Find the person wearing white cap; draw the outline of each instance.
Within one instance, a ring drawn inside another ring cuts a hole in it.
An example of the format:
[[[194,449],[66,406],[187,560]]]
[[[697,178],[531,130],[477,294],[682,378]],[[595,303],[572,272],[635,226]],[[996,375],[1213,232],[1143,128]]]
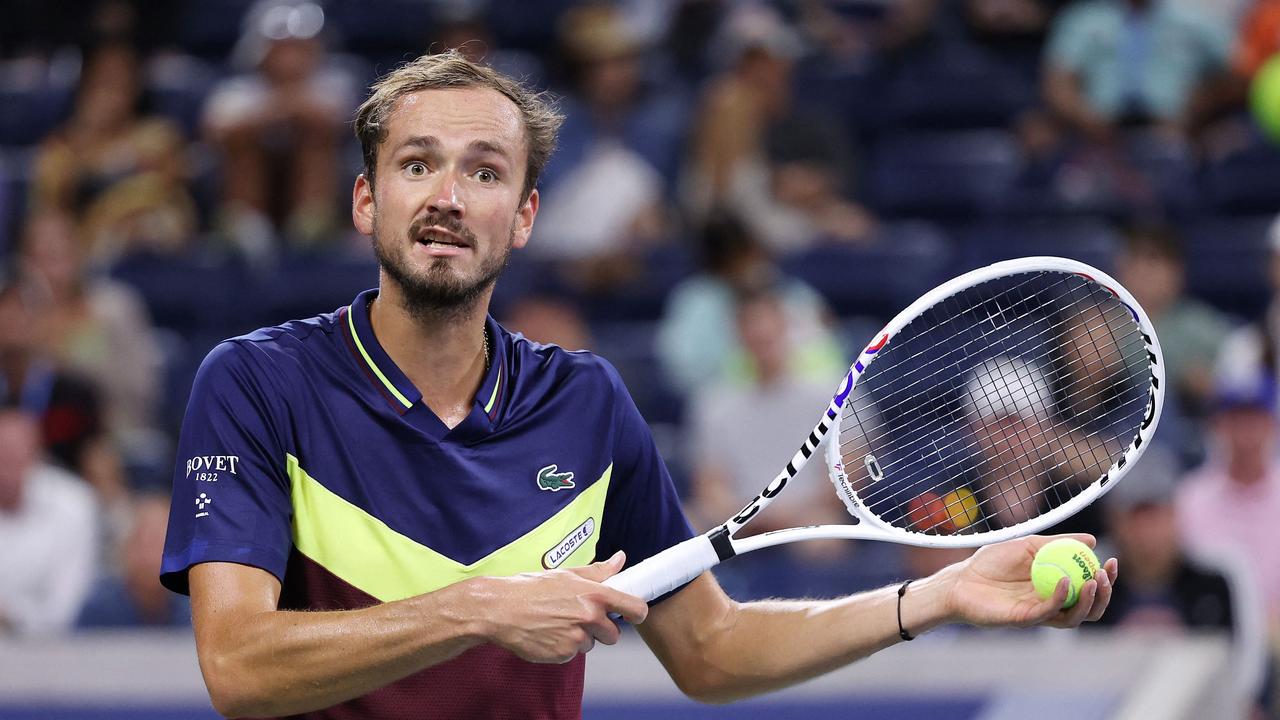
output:
[[[281,235],[308,244],[325,239],[335,223],[334,202],[338,188],[338,152],[347,114],[356,102],[356,84],[347,73],[326,63],[324,10],[316,3],[287,0],[266,0],[253,6],[246,16],[244,32],[233,53],[233,61],[247,72],[222,81],[212,92],[204,109],[203,123],[206,134],[223,155],[224,190],[220,221],[233,244],[252,260],[268,260],[274,252],[275,238]]]

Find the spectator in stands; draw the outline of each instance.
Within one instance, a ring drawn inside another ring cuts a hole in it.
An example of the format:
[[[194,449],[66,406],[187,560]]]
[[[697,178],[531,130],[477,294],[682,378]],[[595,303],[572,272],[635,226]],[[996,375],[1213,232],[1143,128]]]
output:
[[[1181,134],[1198,122],[1197,114],[1203,110],[1201,97],[1227,70],[1230,51],[1229,28],[1171,0],[1080,0],[1061,12],[1052,23],[1046,53],[1045,97],[1050,109],[1070,129],[1095,142],[1111,142],[1119,126],[1156,126]]]
[[[92,590],[77,622],[78,627],[183,626],[190,624],[189,598],[168,592],[159,582],[159,570],[169,512],[168,495],[148,494],[136,498],[132,503],[130,527],[120,550],[117,569],[102,576]]]
[[[616,6],[588,3],[569,10],[561,19],[561,51],[567,62],[573,90],[561,103],[566,119],[560,138],[560,148],[543,177],[542,203],[539,215],[539,242],[530,247],[543,256],[588,263],[579,273],[607,269],[616,273],[619,264],[633,263],[643,247],[661,239],[668,214],[660,211],[666,189],[661,167],[673,175],[684,122],[682,107],[673,96],[643,86],[641,61],[645,50]]]
[[[1274,375],[1260,371],[1236,377],[1223,377],[1216,390],[1212,427],[1212,452],[1206,464],[1185,479],[1177,497],[1178,523],[1187,547],[1206,553],[1222,549],[1242,554],[1257,580],[1272,630],[1280,632],[1280,564],[1275,563],[1275,553],[1280,541],[1280,472],[1275,463],[1276,417],[1276,386]]]
[[[830,310],[815,290],[799,280],[782,276],[761,244],[740,220],[730,215],[714,216],[699,233],[703,272],[681,282],[670,294],[658,329],[657,350],[662,367],[673,388],[682,393],[691,392],[718,379],[748,379],[750,363],[735,329],[735,295],[741,290],[771,281],[782,299],[787,319],[789,371],[803,377],[828,382],[847,368],[844,355],[829,327]]]
[[[717,208],[737,209],[761,198],[767,186],[765,139],[768,127],[788,114],[792,106],[791,81],[793,66],[801,51],[799,37],[772,10],[752,5],[730,12],[723,25],[717,45],[728,62],[728,70],[711,80],[703,94],[695,123],[690,154],[692,165],[687,169],[685,201],[700,220]]]
[[[1229,320],[1215,309],[1184,294],[1185,269],[1180,238],[1171,227],[1130,227],[1125,234],[1125,245],[1117,260],[1117,278],[1123,286],[1130,290],[1154,323],[1164,355],[1166,376],[1170,389],[1177,393],[1182,411],[1196,417],[1204,416],[1212,391],[1213,367],[1218,351],[1231,329]]]
[[[52,460],[64,469],[84,477],[107,494],[114,494],[110,489],[123,490],[111,444],[106,440],[97,389],[85,380],[62,371],[54,358],[49,355],[42,337],[47,325],[47,300],[41,300],[39,288],[23,282],[15,275],[3,280],[0,286],[0,405],[20,407],[38,418],[42,433],[42,440]]]
[[[839,119],[814,109],[797,110],[792,101],[791,68],[801,49],[797,35],[774,14],[751,7],[729,15],[721,48],[734,60],[730,71],[713,82],[705,95],[694,137],[690,200],[696,215],[721,206],[738,214],[770,249],[778,254],[798,250],[823,241],[868,241],[875,222],[869,211],[847,197],[853,181],[855,153]]]
[[[739,291],[735,306],[735,324],[751,368],[750,381],[744,384],[727,377],[694,392],[692,401],[689,456],[693,464],[690,502],[687,509],[693,525],[706,530],[734,513],[744,501],[767,483],[773,470],[793,454],[803,429],[812,424],[815,410],[830,402],[830,383],[807,379],[796,373],[790,363],[794,353],[794,335],[789,332],[786,299],[778,287],[767,283]],[[802,470],[801,477],[752,526],[752,532],[806,524],[838,522],[844,517],[843,507],[826,482],[824,464],[815,461]],[[836,541],[789,545],[760,562],[780,562],[796,582],[804,575],[803,563],[825,565],[847,556],[849,545]],[[786,589],[771,585],[764,593],[787,593]],[[756,574],[743,568],[743,579]]]
[[[36,155],[31,206],[37,211],[65,212],[78,220],[92,262],[101,264],[133,250],[173,252],[185,249],[195,230],[195,208],[185,182],[185,147],[180,131],[169,121],[145,114],[141,60],[134,47],[115,40],[87,50],[71,118],[47,137]]]
[[[0,549],[0,634],[36,635],[61,632],[71,627],[82,605],[91,582],[97,549],[97,517],[92,491],[75,476],[39,460],[42,450],[37,417],[13,406],[0,409]]]
[[[1262,613],[1243,570],[1222,557],[1190,557],[1180,534],[1175,504],[1178,491],[1179,467],[1173,451],[1159,446],[1148,449],[1137,466],[1104,499],[1107,541],[1113,544],[1116,555],[1125,566],[1125,577],[1116,587],[1108,613],[1098,627],[1165,633],[1173,631],[1216,631],[1232,634],[1235,649],[1232,676],[1244,698],[1258,697],[1266,663],[1265,625]]]
[[[25,230],[20,257],[25,275],[48,295],[47,332],[50,353],[63,368],[92,382],[101,391],[106,429],[117,441],[127,442],[143,437],[154,425],[160,363],[158,345],[146,309],[131,288],[107,279],[91,279],[86,271],[83,247],[77,240],[76,229],[68,215],[44,211],[29,217]]]
[[[318,4],[288,0],[263,0],[252,7],[246,17],[245,30],[234,55],[247,71],[223,81],[213,90],[205,106],[203,123],[208,137],[223,153],[223,200],[220,222],[238,248],[252,259],[267,260],[274,253],[278,232],[295,244],[312,245],[325,241],[333,228],[338,206],[339,150],[349,111],[356,101],[355,81],[346,73],[328,63],[324,36],[324,12]]]

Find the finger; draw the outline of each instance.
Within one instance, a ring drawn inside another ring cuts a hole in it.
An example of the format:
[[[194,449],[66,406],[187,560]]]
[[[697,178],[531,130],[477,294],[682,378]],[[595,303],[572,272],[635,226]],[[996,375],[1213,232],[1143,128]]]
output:
[[[603,561],[580,567],[568,568],[568,571],[583,578],[599,583],[618,573],[625,563],[625,555],[623,551],[617,551],[614,555]]]
[[[1093,607],[1098,588],[1098,580],[1091,580],[1085,582],[1079,592],[1079,599],[1076,605],[1064,612],[1063,616],[1055,626],[1071,628],[1078,627],[1085,619]]]
[[[607,645],[614,645],[619,641],[621,634],[620,628],[609,617],[602,615],[589,622],[582,625],[583,629],[595,639]]]
[[[1093,535],[1085,533],[1070,533],[1072,534],[1050,535],[1033,535],[1026,538],[1033,550],[1037,551],[1042,547],[1052,541],[1066,538],[1078,540],[1091,548],[1096,547],[1097,541]]]
[[[642,599],[614,589],[601,586],[603,591],[598,596],[606,612],[620,615],[628,622],[634,625],[642,624],[647,617],[649,608],[647,603]]]
[[[1118,577],[1118,558],[1110,558],[1103,566],[1108,575],[1111,584],[1114,585]]]
[[[1110,577],[1104,566],[1103,572],[1097,573],[1095,577],[1098,584],[1097,592],[1091,609],[1086,618],[1087,621],[1097,621],[1102,617],[1106,610],[1112,597],[1113,587]]]
[[[1052,595],[1048,598],[1042,601],[1032,615],[1031,624],[1040,624],[1052,621],[1061,614],[1063,605],[1066,601],[1070,590],[1070,582],[1066,577],[1062,577],[1058,582]]]

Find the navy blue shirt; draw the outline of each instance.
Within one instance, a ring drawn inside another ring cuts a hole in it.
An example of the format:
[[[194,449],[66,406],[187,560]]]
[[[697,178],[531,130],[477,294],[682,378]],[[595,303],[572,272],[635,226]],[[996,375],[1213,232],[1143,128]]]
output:
[[[613,367],[595,355],[536,344],[487,320],[493,355],[469,415],[452,430],[440,421],[378,343],[370,325],[369,306],[377,291],[367,291],[336,312],[259,331],[219,344],[197,373],[182,430],[161,579],[171,590],[187,593],[187,572],[193,564],[214,561],[241,563],[268,571],[282,581],[282,609],[350,609],[431,592],[463,579],[584,565],[624,549],[630,565],[693,535],[651,434]],[[421,717],[425,707],[436,707],[443,716],[576,717],[580,710],[582,662],[536,667],[492,646],[484,646],[390,686],[415,699],[403,707],[404,717]],[[402,716],[381,691],[310,717]],[[494,683],[539,685],[533,697],[494,694]]]

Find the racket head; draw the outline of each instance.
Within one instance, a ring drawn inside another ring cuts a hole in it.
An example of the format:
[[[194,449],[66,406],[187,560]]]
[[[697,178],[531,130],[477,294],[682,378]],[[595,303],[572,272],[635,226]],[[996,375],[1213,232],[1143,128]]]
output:
[[[1159,424],[1165,385],[1163,356],[1152,323],[1132,295],[1110,276],[1084,263],[1059,257],[1031,257],[1001,262],[966,273],[928,292],[892,319],[870,342],[852,366],[826,415],[832,424],[824,452],[835,490],[859,526],[840,533],[929,547],[971,547],[1036,533],[1068,518],[1105,494],[1141,457]],[[975,331],[974,322],[990,326]]]

